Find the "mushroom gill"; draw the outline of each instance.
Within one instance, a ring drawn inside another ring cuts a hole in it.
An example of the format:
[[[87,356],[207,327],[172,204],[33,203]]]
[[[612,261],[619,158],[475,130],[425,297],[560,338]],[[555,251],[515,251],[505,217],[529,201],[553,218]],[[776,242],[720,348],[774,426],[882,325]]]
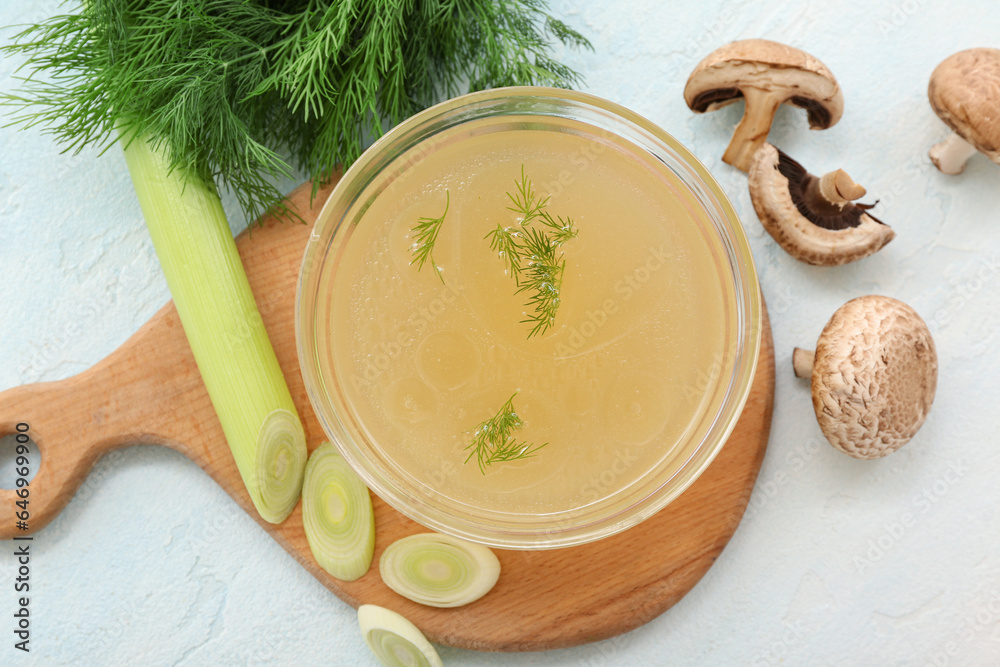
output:
[[[860,204],[853,201],[865,194],[865,189],[857,184],[841,169],[818,177],[812,175],[800,164],[770,144],[766,143],[755,154],[748,174],[751,199],[762,225],[783,249],[797,259],[814,265],[833,266],[847,263],[873,254],[894,238],[895,234],[891,228],[868,212],[874,205]]]
[[[862,224],[862,216],[866,215],[880,225],[885,223],[867,212],[877,204],[862,204],[847,200],[840,203],[823,194],[823,190],[820,185],[822,178],[835,177],[838,173],[846,175],[842,170],[828,174],[821,178],[809,173],[802,165],[777,148],[778,156],[777,170],[788,180],[789,194],[799,213],[813,224],[828,230],[840,230],[858,227]],[[864,196],[864,188],[861,188],[860,196]]]
[[[688,106],[696,113],[710,112],[742,99],[745,103],[744,113],[723,156],[723,161],[747,172],[754,155],[767,138],[777,109],[783,103],[806,109],[810,129],[825,129],[836,123],[843,113],[843,94],[834,76],[826,66],[810,54],[789,45],[762,39],[745,39],[722,46],[705,57],[692,71],[685,86],[684,95]]]

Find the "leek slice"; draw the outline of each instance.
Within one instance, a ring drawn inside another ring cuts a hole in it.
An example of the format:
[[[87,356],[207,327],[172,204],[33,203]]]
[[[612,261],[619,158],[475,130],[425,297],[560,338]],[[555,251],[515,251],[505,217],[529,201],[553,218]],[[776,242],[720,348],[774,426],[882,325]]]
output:
[[[272,411],[265,419],[259,430],[254,466],[261,515],[285,518],[299,499],[306,462],[306,446],[304,432],[296,414],[288,410],[279,408]]]
[[[396,612],[374,605],[366,604],[358,607],[358,620],[365,642],[381,663],[387,667],[442,667],[441,659],[433,647],[412,623]]]
[[[423,533],[402,538],[391,544],[382,554],[379,565],[380,572],[384,582],[397,593],[415,602],[430,606],[445,608],[461,606],[479,599],[492,589],[500,575],[500,564],[495,554],[487,547],[449,536],[435,533]]]
[[[313,452],[307,463],[302,491],[303,503],[303,521],[306,537],[313,555],[319,565],[335,578],[345,581],[353,581],[366,574],[372,562],[375,539],[374,513],[368,489],[331,443],[325,442]]]
[[[172,170],[165,153],[143,137],[122,139],[126,161],[146,224],[193,355],[241,476],[259,515],[271,523],[281,523],[290,513],[298,500],[307,454],[305,436],[286,383],[264,327],[215,186],[211,181]]]

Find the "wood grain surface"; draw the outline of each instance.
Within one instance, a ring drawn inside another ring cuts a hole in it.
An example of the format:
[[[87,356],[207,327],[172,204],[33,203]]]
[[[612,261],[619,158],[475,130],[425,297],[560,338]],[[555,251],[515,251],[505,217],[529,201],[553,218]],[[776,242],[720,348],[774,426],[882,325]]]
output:
[[[286,522],[276,526],[259,519],[244,487],[190,352],[173,304],[169,303],[117,350],[89,370],[62,381],[21,386],[0,394],[0,435],[14,433],[17,422],[27,422],[43,456],[39,471],[30,485],[31,531],[40,530],[66,505],[100,456],[115,448],[137,444],[156,444],[176,449],[197,463],[317,579],[350,605],[372,603],[394,609],[413,621],[434,642],[476,650],[527,651],[565,647],[611,637],[643,625],[673,605],[698,582],[722,551],[742,517],[767,446],[774,395],[773,345],[767,319],[754,389],[732,437],[706,472],[677,500],[646,521],[622,533],[588,545],[545,551],[496,550],[503,569],[496,588],[483,599],[458,609],[430,609],[402,598],[383,585],[376,567],[383,548],[400,537],[426,530],[373,496],[378,534],[372,569],[357,582],[338,582],[320,569],[312,557],[302,527],[301,502]],[[310,184],[302,185],[290,197],[308,225],[269,222],[237,241],[264,322],[304,424],[310,451],[326,439],[309,405],[298,366],[294,336],[294,303],[298,271],[311,226],[330,190],[322,190],[310,209]],[[27,534],[14,527],[14,491],[0,490],[0,539]]]

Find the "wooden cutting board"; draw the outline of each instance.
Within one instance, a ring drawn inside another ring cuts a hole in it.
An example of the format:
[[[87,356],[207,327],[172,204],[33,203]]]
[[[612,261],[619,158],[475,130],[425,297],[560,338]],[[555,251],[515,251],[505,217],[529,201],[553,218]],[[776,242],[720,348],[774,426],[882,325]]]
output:
[[[42,454],[40,469],[30,485],[30,529],[40,530],[68,503],[96,461],[109,450],[137,443],[169,446],[195,461],[317,579],[351,606],[372,603],[394,609],[413,621],[433,642],[475,650],[529,651],[571,646],[614,636],[644,624],[673,605],[696,584],[719,555],[740,522],[765,452],[770,428],[774,389],[773,343],[767,322],[753,391],[733,435],[711,466],[678,500],[638,526],[596,543],[570,548],[535,552],[496,550],[503,568],[495,589],[479,601],[458,609],[437,609],[418,605],[395,594],[382,583],[376,566],[385,546],[401,537],[426,530],[374,497],[377,537],[372,569],[357,582],[338,582],[319,568],[311,555],[302,527],[301,503],[283,524],[276,526],[259,519],[246,492],[190,352],[174,307],[170,302],[113,354],[88,370],[67,380],[17,387],[0,394],[0,436],[13,433],[18,422],[26,422]],[[330,189],[322,191],[310,209],[308,183],[290,196],[308,225],[269,222],[237,241],[264,322],[304,424],[310,451],[326,440],[308,401],[299,370],[294,337],[294,303],[298,270],[310,229]],[[14,526],[15,492],[0,489],[0,539],[26,534]]]

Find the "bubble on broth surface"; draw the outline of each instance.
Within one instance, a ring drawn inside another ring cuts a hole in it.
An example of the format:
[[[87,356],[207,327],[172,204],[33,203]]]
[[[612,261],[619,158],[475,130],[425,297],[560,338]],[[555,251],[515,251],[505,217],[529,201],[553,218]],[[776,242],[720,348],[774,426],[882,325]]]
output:
[[[622,374],[616,381],[610,393],[606,406],[606,421],[613,428],[615,439],[624,443],[641,445],[647,443],[661,432],[666,424],[670,413],[669,397],[663,382],[651,374],[638,372]]]
[[[386,416],[391,422],[404,429],[408,426],[420,424],[434,417],[438,411],[438,400],[434,390],[430,387],[420,378],[411,376],[398,379],[390,384],[384,392],[382,406]]]

